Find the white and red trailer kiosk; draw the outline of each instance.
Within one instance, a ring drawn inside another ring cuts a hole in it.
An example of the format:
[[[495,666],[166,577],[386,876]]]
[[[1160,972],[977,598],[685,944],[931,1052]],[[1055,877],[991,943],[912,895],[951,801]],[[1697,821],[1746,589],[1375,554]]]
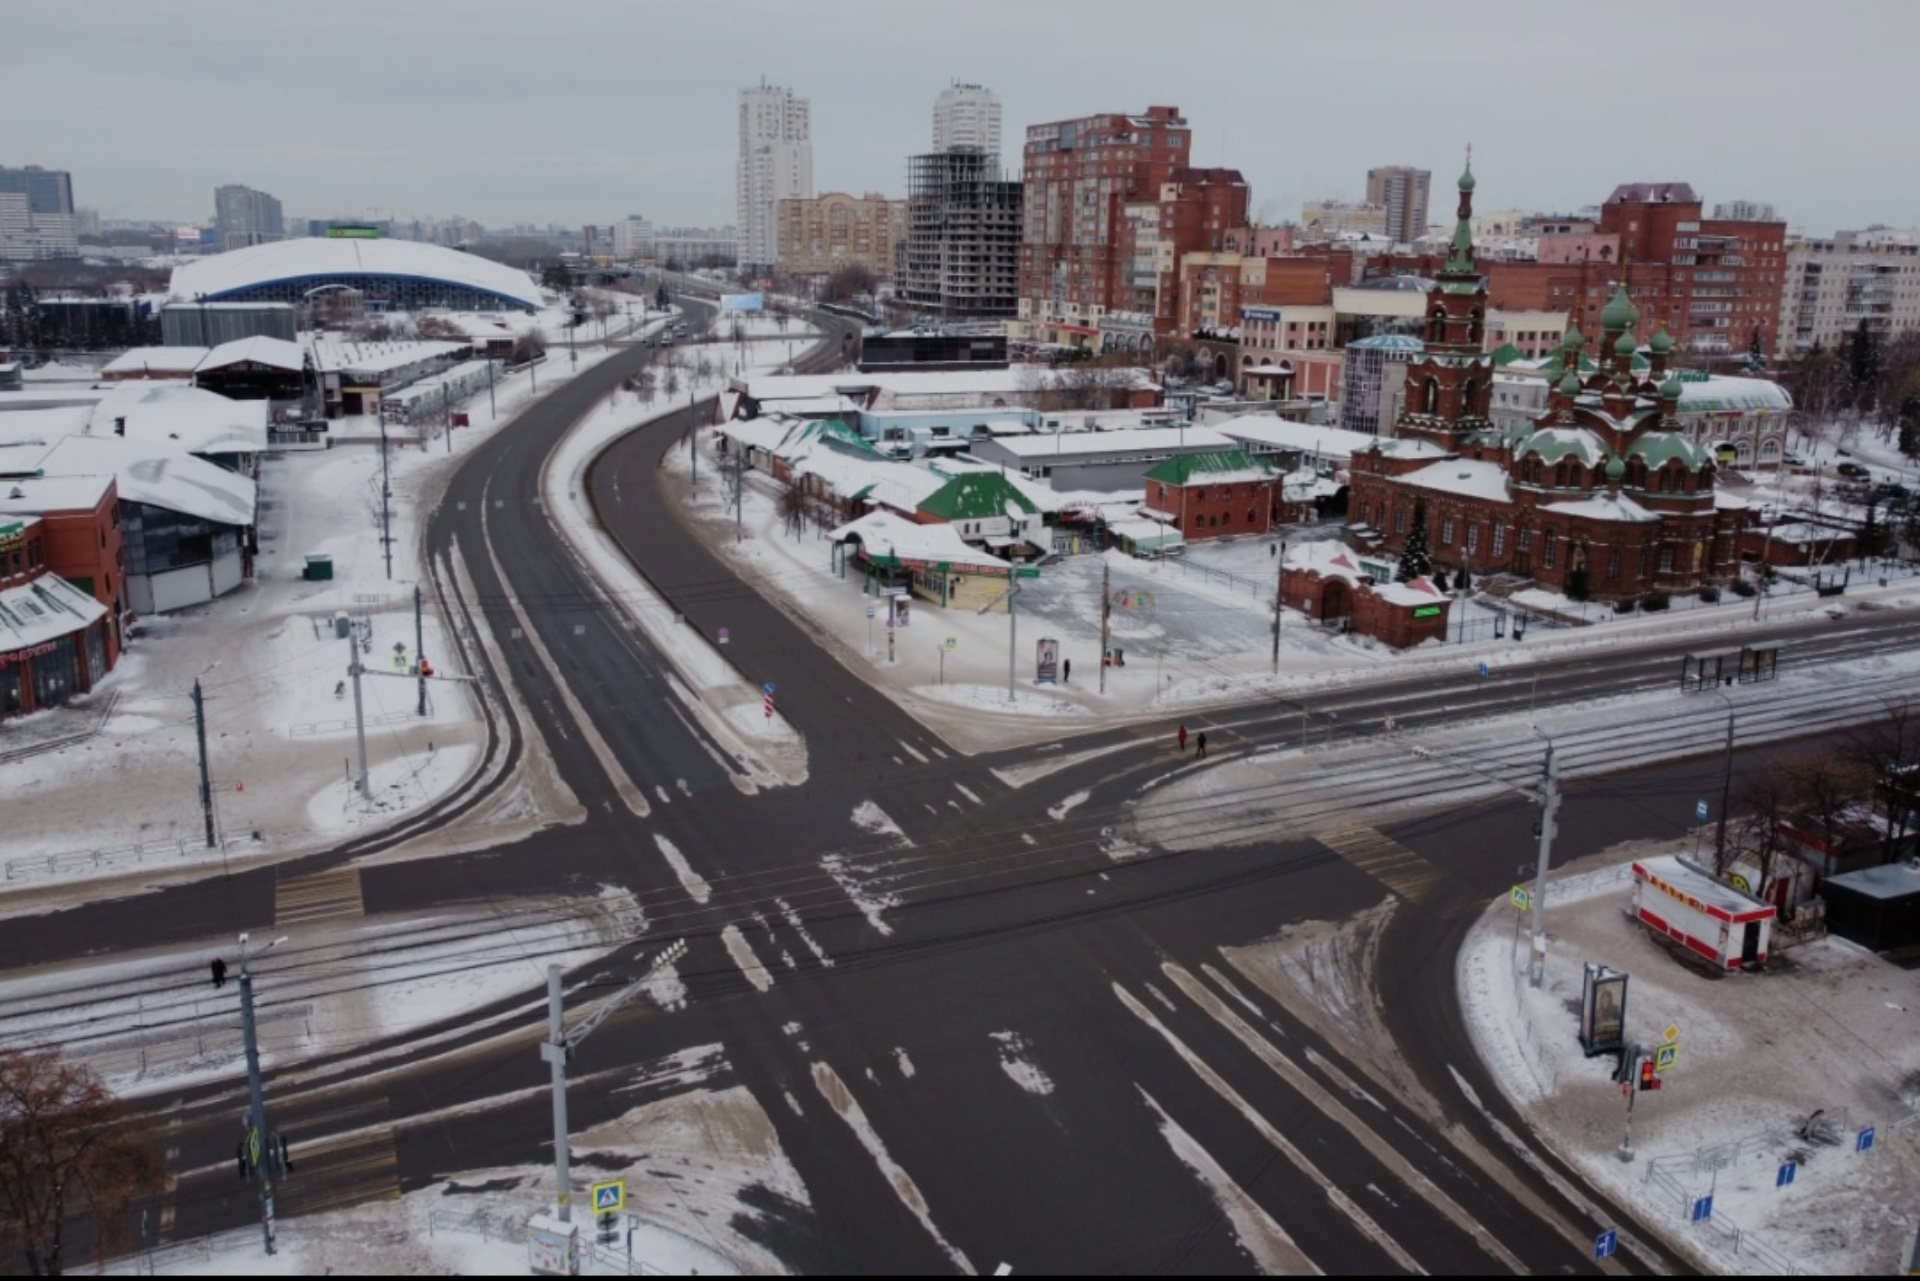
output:
[[[1713,877],[1706,869],[1677,856],[1662,856],[1633,862],[1632,913],[1637,920],[1688,948],[1721,969],[1730,970],[1765,965],[1776,908]]]

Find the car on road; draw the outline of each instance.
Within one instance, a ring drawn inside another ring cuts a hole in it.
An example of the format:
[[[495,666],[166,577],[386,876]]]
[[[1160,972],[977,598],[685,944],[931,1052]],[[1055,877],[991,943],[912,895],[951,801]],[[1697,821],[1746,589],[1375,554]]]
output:
[[[1835,470],[1840,475],[1853,478],[1864,479],[1870,477],[1870,470],[1865,466],[1847,459],[1836,464]]]

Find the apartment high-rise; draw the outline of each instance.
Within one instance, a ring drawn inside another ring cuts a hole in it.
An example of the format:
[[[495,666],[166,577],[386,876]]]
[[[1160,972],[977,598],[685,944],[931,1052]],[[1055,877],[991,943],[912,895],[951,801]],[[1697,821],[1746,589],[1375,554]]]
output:
[[[738,253],[742,266],[772,267],[779,258],[779,201],[786,199],[805,199],[813,196],[809,100],[781,87],[762,84],[739,92],[739,148],[736,172]]]
[[[215,227],[220,249],[227,250],[285,239],[282,203],[268,193],[237,184],[219,186],[215,192]]]
[[[1397,243],[1411,243],[1427,233],[1431,172],[1404,166],[1388,166],[1368,170],[1366,202],[1386,209],[1385,232]]]
[[[862,266],[880,281],[893,279],[898,249],[906,234],[906,203],[873,192],[857,198],[845,193],[829,192],[817,197],[786,199],[779,203],[779,255],[776,263],[783,273],[800,276],[829,276],[845,267]]]
[[[1863,324],[1883,342],[1901,334],[1920,331],[1920,230],[1897,230],[1879,227],[1860,231],[1837,231],[1832,237],[1789,240],[1776,351],[1782,356],[1803,353],[1816,345],[1835,351]]]
[[[1129,205],[1159,200],[1162,185],[1189,163],[1191,130],[1176,106],[1151,106],[1142,114],[1111,113],[1029,126],[1023,156],[1023,234],[1020,252],[1019,321],[1010,336],[1093,345],[1100,318],[1106,311],[1123,307],[1131,265],[1126,209]],[[1229,226],[1245,224],[1243,213]]]
[[[996,165],[1001,151],[1001,104],[997,94],[983,86],[956,82],[940,92],[933,109],[933,152],[943,152],[965,147],[977,149]]]
[[[69,171],[29,167],[0,167],[0,261],[19,261],[76,256],[78,251],[75,214]]]

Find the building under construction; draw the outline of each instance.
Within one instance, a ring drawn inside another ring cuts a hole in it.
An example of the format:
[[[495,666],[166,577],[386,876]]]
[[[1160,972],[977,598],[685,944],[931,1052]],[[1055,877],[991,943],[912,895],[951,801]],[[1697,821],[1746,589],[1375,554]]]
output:
[[[1019,252],[1022,214],[1022,183],[1003,178],[997,158],[974,146],[909,157],[908,228],[897,288],[898,299],[916,311],[942,319],[1010,317],[1017,313]]]

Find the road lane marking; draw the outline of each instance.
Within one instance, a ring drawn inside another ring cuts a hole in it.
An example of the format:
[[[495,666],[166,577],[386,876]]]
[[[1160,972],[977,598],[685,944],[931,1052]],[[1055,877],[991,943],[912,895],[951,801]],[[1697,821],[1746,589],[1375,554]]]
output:
[[[1359,1144],[1392,1174],[1470,1236],[1492,1257],[1518,1275],[1528,1269],[1453,1199],[1314,1078],[1266,1040],[1185,968],[1169,962],[1162,964],[1162,971],[1184,994],[1237,1039],[1252,1054],[1327,1117],[1338,1122]]]
[[[1047,812],[1051,818],[1057,821],[1064,821],[1066,817],[1072,810],[1090,799],[1091,793],[1087,790],[1081,790],[1069,796],[1056,805],[1048,808]]]
[[[763,994],[773,986],[773,976],[760,961],[745,936],[736,925],[730,923],[722,929],[722,939],[729,954],[746,979]]]
[[[569,713],[618,794],[636,816],[644,819],[650,815],[650,806],[640,788],[634,783],[583,708],[532,624],[518,596],[510,588],[510,579],[505,573],[491,542],[487,519],[483,513],[482,521],[483,535],[488,541],[487,552],[498,581],[506,588],[505,599],[524,632],[527,640],[546,669]],[[557,729],[559,722],[557,716],[554,723]]]
[[[1263,1275],[1324,1275],[1324,1271],[1302,1252],[1291,1237],[1218,1163],[1198,1142],[1173,1120],[1150,1094],[1136,1082],[1136,1088],[1158,1118],[1159,1132],[1177,1157],[1195,1173],[1233,1226],[1239,1244],[1253,1258]]]
[[[893,1160],[856,1100],[830,1064],[817,1062],[811,1065],[814,1082],[821,1095],[848,1126],[879,1168],[903,1204],[917,1219],[939,1247],[964,1275],[977,1275],[977,1271],[964,1253],[947,1241],[932,1220],[926,1199],[909,1174]]]
[[[677,846],[663,834],[654,833],[656,844],[676,874],[687,893],[697,904],[705,905],[711,898],[711,886],[693,868]]]
[[[1355,826],[1316,836],[1319,842],[1405,900],[1417,903],[1423,900],[1442,879],[1442,872],[1406,847],[1369,826]]]
[[[337,918],[356,918],[364,916],[364,904],[359,868],[350,865],[275,881],[275,923],[277,927]]]
[[[1273,1146],[1314,1182],[1319,1184],[1330,1202],[1344,1213],[1362,1235],[1374,1241],[1405,1270],[1425,1276],[1426,1270],[1370,1216],[1252,1106],[1120,983],[1111,984],[1116,997],[1140,1020],[1162,1037],[1194,1072]]]
[[[799,937],[823,968],[832,968],[834,961],[817,942],[806,928],[800,915],[785,899],[776,899],[775,901],[788,925]]]
[[[894,928],[884,920],[882,913],[886,909],[899,906],[901,901],[898,895],[888,892],[872,893],[853,875],[854,865],[850,865],[845,856],[834,854],[821,858],[821,866],[860,911],[870,925],[883,936],[891,936]],[[874,869],[861,867],[862,872]]]

